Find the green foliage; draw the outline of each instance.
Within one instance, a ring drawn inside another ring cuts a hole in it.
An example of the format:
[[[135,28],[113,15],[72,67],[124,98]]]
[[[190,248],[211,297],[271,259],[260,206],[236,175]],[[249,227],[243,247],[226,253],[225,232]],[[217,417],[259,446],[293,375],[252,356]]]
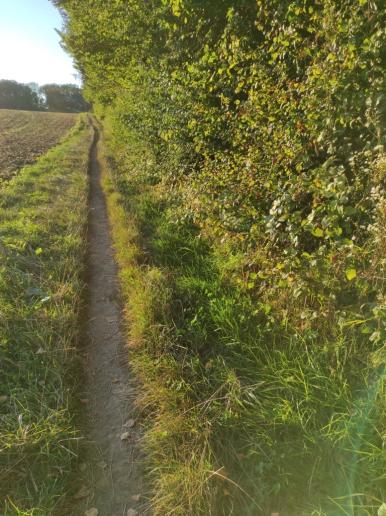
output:
[[[48,111],[61,112],[71,112],[75,113],[89,111],[90,106],[83,98],[82,90],[78,86],[70,84],[46,84],[39,89],[44,97],[44,106]]]
[[[0,109],[14,109],[38,111],[48,110],[49,111],[75,113],[89,111],[90,105],[84,100],[81,88],[75,85],[69,84],[47,84],[40,87],[35,83],[26,84],[21,84],[14,81],[4,80],[0,80]]]
[[[83,284],[80,277],[84,250],[84,234],[87,217],[87,174],[88,152],[91,136],[87,123],[82,119],[64,143],[41,158],[35,166],[26,168],[0,191],[0,448],[0,510],[2,514],[52,514],[60,509],[73,466],[78,439],[71,415],[72,395],[77,383],[72,377],[74,369],[74,341],[79,333],[78,320]]]
[[[293,514],[371,514],[381,505],[384,470],[380,416],[383,404],[385,317],[385,240],[382,228],[385,222],[385,104],[386,14],[381,0],[292,0],[140,1],[63,0],[55,2],[69,14],[64,38],[85,78],[87,94],[109,133],[116,182],[138,248],[132,249],[123,288],[131,293],[133,339],[140,344],[134,358],[155,412],[155,423],[147,436],[154,472],[156,511],[186,514],[267,514],[274,512]],[[139,268],[134,257],[144,262]]]
[[[36,92],[28,85],[17,83],[16,81],[6,80],[0,80],[0,109],[11,109],[34,110],[38,110],[42,108],[41,100]]]

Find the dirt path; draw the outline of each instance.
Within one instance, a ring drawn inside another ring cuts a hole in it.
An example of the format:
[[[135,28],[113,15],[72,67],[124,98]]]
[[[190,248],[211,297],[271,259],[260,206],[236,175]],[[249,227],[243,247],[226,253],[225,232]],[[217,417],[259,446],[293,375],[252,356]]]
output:
[[[89,254],[88,271],[88,309],[86,327],[86,370],[85,387],[89,410],[88,425],[89,436],[95,445],[91,460],[93,464],[90,482],[92,493],[88,506],[98,508],[98,516],[123,516],[137,514],[129,509],[137,510],[139,514],[149,514],[144,508],[142,499],[138,500],[138,495],[143,493],[141,457],[138,447],[139,431],[133,400],[135,389],[127,363],[128,355],[121,327],[121,310],[117,282],[117,267],[115,262],[109,228],[109,223],[104,194],[100,183],[101,167],[98,159],[99,133],[96,128],[95,141],[91,151],[90,176]]]

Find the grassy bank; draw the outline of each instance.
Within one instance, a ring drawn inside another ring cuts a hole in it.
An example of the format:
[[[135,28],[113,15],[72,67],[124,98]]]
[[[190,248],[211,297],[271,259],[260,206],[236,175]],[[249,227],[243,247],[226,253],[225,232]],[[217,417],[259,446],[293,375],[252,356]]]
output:
[[[79,309],[83,285],[80,277],[83,267],[87,213],[87,178],[88,156],[92,135],[88,121],[82,117],[68,138],[59,146],[50,151],[33,166],[24,169],[0,191],[0,422],[0,511],[4,514],[54,514],[65,494],[78,439],[70,409],[72,393],[77,384],[72,375],[74,360],[74,347],[79,331]]]
[[[104,178],[114,238],[121,270],[121,284],[125,299],[132,364],[143,386],[142,406],[150,415],[145,442],[153,485],[155,514],[247,514],[324,515],[353,514],[370,515],[382,504],[385,466],[382,431],[384,396],[384,357],[382,349],[384,314],[382,307],[385,273],[384,203],[380,202],[377,221],[372,229],[372,237],[365,248],[348,244],[351,263],[355,263],[356,281],[341,266],[311,265],[306,255],[300,265],[266,265],[263,276],[248,268],[247,259],[236,250],[204,238],[189,220],[175,221],[179,203],[171,204],[168,192],[145,175],[140,165],[126,168],[115,159],[120,154],[110,139],[109,175]],[[130,162],[140,164],[145,152],[140,144],[132,142]],[[305,277],[314,287],[305,294],[296,294]],[[335,302],[323,297],[326,291],[334,292]],[[378,163],[380,175],[385,173],[385,161]]]

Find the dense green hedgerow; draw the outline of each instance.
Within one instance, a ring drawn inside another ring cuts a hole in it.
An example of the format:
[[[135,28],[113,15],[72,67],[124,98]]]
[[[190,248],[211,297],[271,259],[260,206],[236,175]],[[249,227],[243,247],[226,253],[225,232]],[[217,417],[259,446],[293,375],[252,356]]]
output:
[[[371,514],[382,504],[385,465],[382,422],[384,402],[385,281],[385,112],[386,14],[381,0],[207,1],[193,0],[97,1],[60,0],[68,16],[64,39],[84,75],[88,94],[106,127],[115,187],[121,203],[115,210],[124,290],[127,294],[136,369],[145,385],[144,403],[152,407],[154,423],[147,437],[157,512],[187,514]]]

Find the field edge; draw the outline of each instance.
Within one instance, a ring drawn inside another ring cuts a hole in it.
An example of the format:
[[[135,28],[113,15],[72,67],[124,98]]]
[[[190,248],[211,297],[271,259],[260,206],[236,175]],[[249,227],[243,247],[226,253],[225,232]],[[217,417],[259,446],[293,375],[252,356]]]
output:
[[[4,368],[0,385],[0,409],[3,421],[0,437],[0,498],[4,500],[3,514],[52,514],[62,504],[69,488],[80,437],[74,422],[73,408],[75,392],[80,380],[75,375],[78,362],[75,344],[79,338],[79,317],[84,286],[82,276],[84,265],[86,242],[89,152],[93,141],[93,130],[86,115],[81,115],[76,125],[59,145],[51,149],[33,165],[26,167],[0,191],[0,303],[2,307],[0,333],[0,339],[4,344],[0,351]]]

